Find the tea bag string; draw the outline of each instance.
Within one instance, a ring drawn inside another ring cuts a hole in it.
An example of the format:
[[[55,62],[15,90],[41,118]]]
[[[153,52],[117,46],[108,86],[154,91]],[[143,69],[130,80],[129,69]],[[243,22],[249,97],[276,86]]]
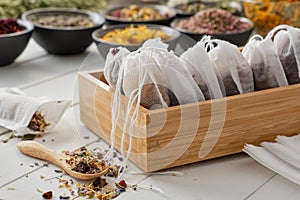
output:
[[[125,158],[123,161],[122,166],[120,167],[117,180],[121,180],[120,179],[124,173],[126,168],[127,162],[131,153],[132,147],[132,140],[134,128],[134,125],[137,120],[138,115],[138,111],[140,107],[141,95],[141,93],[143,85],[145,78],[145,74],[142,81],[142,84],[139,84],[139,85],[138,89],[133,91],[132,94],[136,93],[136,96],[135,94],[134,98],[129,99],[129,104],[125,117],[125,122],[124,126],[127,127],[128,122],[130,115],[130,111],[132,110],[135,100],[136,102],[136,106],[132,115],[129,125],[129,143],[126,157]],[[121,146],[121,153],[124,158],[124,142],[125,130],[127,129],[124,129],[122,135]]]
[[[128,115],[130,115],[130,110],[132,109],[133,105],[137,100],[138,94],[138,90],[136,90],[138,89],[134,90],[131,94],[129,98],[129,101],[127,105],[126,113],[122,132],[121,143],[120,150],[122,158],[125,158],[124,148],[124,144],[125,136],[126,132],[129,119]]]
[[[119,120],[120,112],[120,99],[121,91],[122,75],[124,71],[124,67],[123,64],[121,64],[118,75],[119,78],[118,78],[115,90],[113,97],[112,110],[112,117],[111,115],[112,126],[110,136],[110,141],[111,143],[107,153],[106,154],[104,158],[104,160],[108,162],[108,164],[111,164],[114,152],[115,138],[116,129],[117,125],[117,121]]]
[[[253,35],[249,40],[249,41],[256,40],[262,41],[263,39],[263,37],[261,35],[257,34]]]
[[[204,44],[205,51],[208,52],[214,48],[215,48],[215,46],[213,42],[213,40],[211,36],[207,35],[208,36],[201,37],[203,38],[199,41]]]
[[[266,37],[267,38],[272,38],[270,39],[274,40],[274,38],[279,31],[282,30],[286,30],[291,26],[284,24],[277,26],[270,31],[269,32]]]
[[[300,30],[299,28],[291,27],[291,26],[287,28],[289,37],[290,37],[291,44],[294,50],[294,54],[296,59],[297,66],[299,79],[300,77],[300,49],[299,45],[300,37]]]

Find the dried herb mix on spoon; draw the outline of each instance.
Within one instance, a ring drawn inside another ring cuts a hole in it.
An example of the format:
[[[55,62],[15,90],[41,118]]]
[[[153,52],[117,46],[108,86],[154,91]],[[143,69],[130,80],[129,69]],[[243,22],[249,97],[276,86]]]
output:
[[[71,157],[67,160],[65,161],[70,165],[72,170],[78,172],[88,174],[94,174],[99,173],[106,169],[107,167],[106,163],[103,161],[96,158],[91,151],[87,150],[87,148],[85,147],[81,147],[80,149],[72,152],[64,152]]]

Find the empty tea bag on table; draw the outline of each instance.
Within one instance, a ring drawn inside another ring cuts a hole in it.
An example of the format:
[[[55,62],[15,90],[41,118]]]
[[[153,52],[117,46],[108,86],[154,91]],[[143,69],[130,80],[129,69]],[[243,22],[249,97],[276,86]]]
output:
[[[300,169],[290,164],[289,164],[269,151],[263,147],[258,147],[250,144],[246,144],[243,150],[246,153],[250,156],[255,160],[266,167],[286,178],[295,183],[299,185],[300,185]]]
[[[71,103],[71,101],[69,100],[52,99],[44,97],[42,98],[32,97],[27,95],[20,90],[16,88],[0,88],[0,126],[2,126],[13,131],[17,135],[22,135],[32,133],[48,132],[52,130],[59,121],[62,116]],[[32,122],[33,116],[38,113],[44,118],[45,122],[40,124],[40,129],[35,129],[29,128],[29,124]]]

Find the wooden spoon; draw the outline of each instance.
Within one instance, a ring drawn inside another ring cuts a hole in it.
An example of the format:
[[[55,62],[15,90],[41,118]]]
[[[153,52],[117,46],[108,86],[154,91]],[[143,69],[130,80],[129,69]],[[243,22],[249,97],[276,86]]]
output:
[[[71,169],[71,167],[67,162],[66,164],[66,159],[70,159],[70,156],[60,153],[58,153],[44,146],[37,142],[33,141],[23,141],[19,143],[18,142],[17,147],[22,153],[32,157],[38,158],[43,160],[48,161],[62,168],[66,173],[75,178],[82,180],[90,180],[101,176],[106,173],[107,173],[108,169],[108,167],[107,167],[102,171],[98,173],[92,174],[88,174],[77,172]]]

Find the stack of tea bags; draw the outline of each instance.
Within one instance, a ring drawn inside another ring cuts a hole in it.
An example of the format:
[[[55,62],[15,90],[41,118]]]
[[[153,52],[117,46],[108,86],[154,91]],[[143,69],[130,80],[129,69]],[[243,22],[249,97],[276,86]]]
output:
[[[263,165],[279,174],[295,183],[300,185],[300,134],[295,136],[290,137],[284,136],[279,136],[274,140],[277,142],[262,142],[260,147],[255,146],[250,144],[246,144],[243,150],[246,153],[254,159]]]

